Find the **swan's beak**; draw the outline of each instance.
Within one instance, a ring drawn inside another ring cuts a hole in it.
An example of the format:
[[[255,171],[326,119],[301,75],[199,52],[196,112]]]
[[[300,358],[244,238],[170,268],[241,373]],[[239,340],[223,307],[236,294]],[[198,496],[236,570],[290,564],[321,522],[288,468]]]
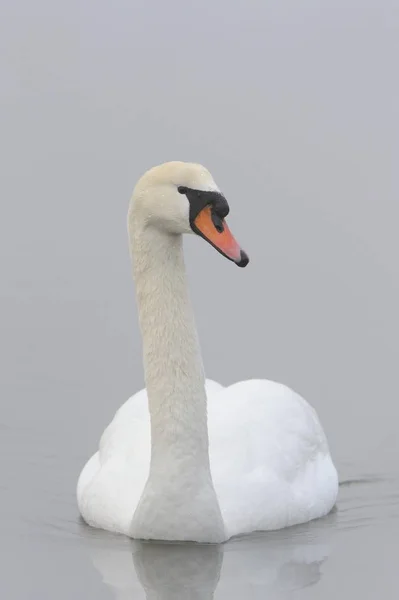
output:
[[[221,218],[215,213],[209,204],[199,212],[193,223],[193,230],[200,235],[213,246],[223,255],[230,260],[236,263],[240,267],[244,267],[249,263],[249,258],[246,253],[242,250],[229,229],[225,220]]]

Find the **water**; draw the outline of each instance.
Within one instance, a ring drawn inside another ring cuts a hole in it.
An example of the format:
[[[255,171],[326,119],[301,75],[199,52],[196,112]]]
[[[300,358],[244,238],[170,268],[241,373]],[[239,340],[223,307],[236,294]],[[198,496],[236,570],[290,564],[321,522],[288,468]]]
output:
[[[170,1],[153,3],[4,0],[0,7],[1,132],[0,305],[0,595],[8,600],[175,598],[206,599],[278,598],[390,600],[399,597],[399,463],[398,341],[399,337],[398,136],[399,79],[396,75],[399,37],[397,1],[345,0],[287,2]],[[140,343],[126,238],[126,210],[133,186],[142,171],[156,163],[173,159],[196,160],[208,166],[230,202],[229,226],[252,258],[246,270],[237,269],[197,238],[186,242],[187,262],[207,376],[224,384],[253,377],[270,378],[290,385],[314,405],[325,428],[342,483],[336,511],[323,520],[290,529],[233,540],[221,548],[143,544],[89,529],[79,519],[75,498],[77,476],[118,406],[143,385]]]
[[[87,456],[87,437],[95,437],[103,417],[96,409],[110,390],[91,395],[82,385],[81,394],[66,382],[53,384],[49,382],[54,394],[34,394],[28,390],[9,404],[2,418],[0,439],[2,576],[0,585],[3,595],[10,600],[65,598],[172,599],[193,598],[197,599],[286,598],[373,598],[382,593],[385,599],[397,598],[399,579],[397,564],[399,529],[399,481],[396,464],[398,446],[396,437],[379,444],[379,454],[352,462],[338,459],[341,483],[337,507],[329,516],[308,524],[276,532],[260,533],[232,540],[220,547],[193,545],[143,543],[89,528],[79,518],[75,498],[76,477]],[[351,448],[346,446],[344,437],[339,453],[351,457]],[[378,469],[373,471],[370,466],[377,463]],[[389,454],[383,453],[388,442]]]
[[[77,456],[73,449],[62,457],[49,453],[49,422],[45,428],[45,419],[39,419],[35,427],[21,426],[18,430],[2,426],[2,517],[1,525],[2,567],[1,589],[8,599],[55,598],[63,599],[74,597],[132,599],[237,599],[245,597],[256,599],[273,598],[374,598],[381,593],[387,598],[396,598],[399,587],[397,560],[399,528],[399,479],[372,475],[355,477],[342,482],[337,508],[325,518],[308,524],[276,532],[262,533],[235,539],[222,546],[179,544],[142,543],[87,527],[78,517],[73,490],[74,469],[83,456]]]

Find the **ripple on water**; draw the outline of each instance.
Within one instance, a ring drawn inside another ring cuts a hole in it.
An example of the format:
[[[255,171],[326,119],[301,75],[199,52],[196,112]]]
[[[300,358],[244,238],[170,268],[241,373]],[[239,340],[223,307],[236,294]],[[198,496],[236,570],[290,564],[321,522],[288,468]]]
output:
[[[337,525],[339,529],[344,529],[369,526],[370,525],[380,523],[386,523],[399,517],[399,483],[397,478],[391,477],[384,477],[373,475],[360,477],[345,480],[340,483],[340,490],[338,504],[338,518]]]

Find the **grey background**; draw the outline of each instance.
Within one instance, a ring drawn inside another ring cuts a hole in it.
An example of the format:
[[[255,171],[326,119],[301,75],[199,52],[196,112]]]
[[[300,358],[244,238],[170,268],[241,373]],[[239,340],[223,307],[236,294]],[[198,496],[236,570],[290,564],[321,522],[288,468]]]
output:
[[[75,500],[77,474],[118,406],[143,385],[140,346],[127,244],[126,215],[130,194],[139,175],[152,165],[169,160],[197,160],[209,168],[231,205],[230,226],[252,259],[249,267],[241,272],[196,238],[186,241],[187,260],[207,374],[225,384],[250,377],[274,378],[293,387],[315,406],[327,433],[343,484],[337,512],[326,520],[293,530],[228,545],[224,555],[237,561],[233,570],[224,567],[215,598],[263,597],[348,598],[353,596],[395,598],[399,588],[395,556],[399,531],[397,346],[399,337],[398,232],[398,106],[399,6],[396,0],[211,1],[50,1],[3,1],[0,6],[1,132],[1,291],[0,533],[3,571],[0,588],[6,598],[113,598],[120,583],[125,590],[121,598],[145,597],[133,566],[129,542],[89,530],[79,522]],[[93,567],[95,552],[102,552],[102,567]],[[275,563],[279,578],[268,577]]]

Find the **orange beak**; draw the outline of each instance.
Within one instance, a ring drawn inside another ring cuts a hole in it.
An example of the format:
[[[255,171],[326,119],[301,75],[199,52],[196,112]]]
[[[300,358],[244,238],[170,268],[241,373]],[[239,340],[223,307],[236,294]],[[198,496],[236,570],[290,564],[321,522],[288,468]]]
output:
[[[209,205],[203,208],[198,214],[193,223],[195,231],[205,239],[223,255],[237,264],[237,266],[244,267],[248,264],[249,259],[245,252],[242,250],[227,226],[227,223],[212,211],[212,207]]]

